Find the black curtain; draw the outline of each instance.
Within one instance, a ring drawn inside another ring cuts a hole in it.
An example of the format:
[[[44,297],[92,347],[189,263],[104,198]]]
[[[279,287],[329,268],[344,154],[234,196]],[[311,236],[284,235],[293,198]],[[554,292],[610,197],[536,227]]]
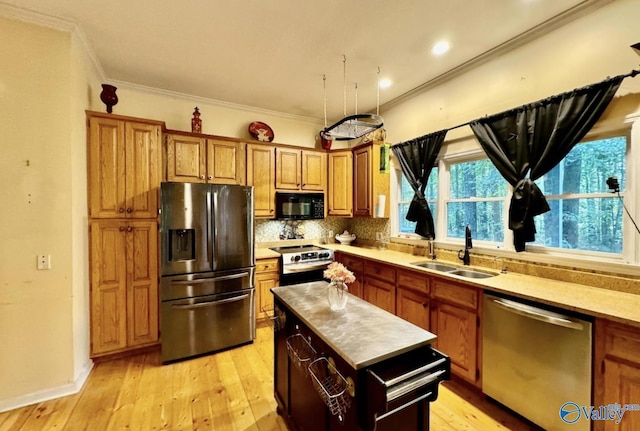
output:
[[[403,173],[414,191],[414,195],[405,219],[416,223],[415,233],[428,238],[435,238],[435,231],[433,218],[424,194],[428,179],[448,130],[436,132],[395,145],[391,148],[399,162]]]
[[[534,181],[555,167],[586,134],[593,126],[602,114],[615,94],[621,82],[627,75],[622,75],[596,84],[559,95],[509,111],[473,121],[470,125],[486,154],[502,175],[514,188],[509,211],[509,227],[514,233],[514,243],[516,251],[524,251],[526,242],[535,241],[535,232],[534,217],[550,210],[546,200]]]

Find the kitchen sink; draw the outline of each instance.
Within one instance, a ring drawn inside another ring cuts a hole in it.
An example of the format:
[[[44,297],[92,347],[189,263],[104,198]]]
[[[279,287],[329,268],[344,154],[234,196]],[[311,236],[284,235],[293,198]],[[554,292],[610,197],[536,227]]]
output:
[[[413,265],[418,266],[420,267],[439,271],[444,272],[450,272],[458,269],[457,268],[457,267],[440,263],[427,261],[424,261],[420,262],[414,262],[410,264]]]
[[[449,274],[456,275],[468,278],[482,279],[496,276],[497,274],[493,273],[474,270],[461,269],[457,269],[452,271],[446,272]]]

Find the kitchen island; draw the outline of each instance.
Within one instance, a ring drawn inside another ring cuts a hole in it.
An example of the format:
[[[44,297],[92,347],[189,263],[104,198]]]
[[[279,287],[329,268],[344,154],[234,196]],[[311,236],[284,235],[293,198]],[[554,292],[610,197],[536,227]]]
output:
[[[450,377],[450,359],[430,346],[437,336],[350,294],[345,310],[331,311],[327,301],[327,283],[322,281],[274,288],[274,388],[279,412],[287,421],[291,428],[298,431],[343,430],[411,430],[424,431],[429,429],[429,403],[437,398],[439,382]]]

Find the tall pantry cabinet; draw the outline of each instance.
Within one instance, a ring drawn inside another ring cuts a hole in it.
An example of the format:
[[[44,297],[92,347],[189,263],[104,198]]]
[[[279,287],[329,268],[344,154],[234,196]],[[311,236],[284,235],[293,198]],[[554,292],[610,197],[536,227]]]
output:
[[[91,302],[91,358],[158,343],[158,223],[159,187],[162,177],[161,122],[87,111],[89,226]]]

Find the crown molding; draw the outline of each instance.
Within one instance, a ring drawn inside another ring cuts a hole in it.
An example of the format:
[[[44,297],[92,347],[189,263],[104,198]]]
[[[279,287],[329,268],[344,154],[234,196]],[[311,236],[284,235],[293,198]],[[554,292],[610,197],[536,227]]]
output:
[[[561,13],[499,45],[438,76],[381,105],[379,110],[389,109],[416,96],[436,87],[509,52],[527,44],[540,37],[596,10],[616,0],[586,0],[576,6]]]
[[[125,81],[113,80],[108,81],[119,88],[123,88],[135,91],[167,97],[181,99],[220,107],[248,112],[252,112],[260,114],[289,119],[301,122],[305,122],[315,124],[322,125],[323,123],[320,119],[275,111],[246,105],[239,104],[182,93],[164,89],[146,86]]]

